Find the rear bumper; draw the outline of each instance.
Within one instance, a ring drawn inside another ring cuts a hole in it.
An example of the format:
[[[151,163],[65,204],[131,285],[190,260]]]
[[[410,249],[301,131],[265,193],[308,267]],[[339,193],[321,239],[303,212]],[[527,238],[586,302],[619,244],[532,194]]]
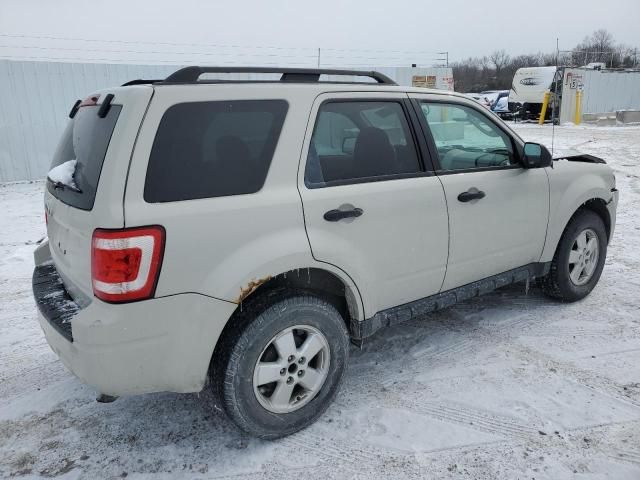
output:
[[[71,308],[62,325],[70,325],[69,335],[60,326],[60,309],[53,307],[48,310],[43,308],[43,291],[34,285],[34,295],[39,308],[39,321],[49,345],[69,370],[82,380],[102,393],[116,396],[164,391],[185,392],[197,392],[203,388],[214,347],[226,322],[236,308],[235,304],[197,294],[183,294],[126,304],[109,304],[94,298],[86,308]]]

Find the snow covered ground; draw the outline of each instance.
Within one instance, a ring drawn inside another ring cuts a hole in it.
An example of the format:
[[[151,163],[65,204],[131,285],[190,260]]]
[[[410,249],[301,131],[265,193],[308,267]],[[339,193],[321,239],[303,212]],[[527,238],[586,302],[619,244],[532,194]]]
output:
[[[317,424],[298,434],[274,443],[243,437],[215,407],[210,395],[153,394],[98,405],[93,391],[68,373],[50,350],[38,326],[31,294],[32,248],[44,234],[42,183],[0,185],[0,477],[113,478],[157,479],[172,478],[327,479],[475,478],[480,479],[640,479],[640,226],[640,128],[557,127],[555,149],[573,149],[603,157],[614,167],[621,196],[617,228],[600,283],[588,298],[576,304],[562,305],[546,298],[535,288],[526,293],[523,286],[512,287],[432,315],[428,319],[384,330],[361,350],[353,348],[350,367],[338,399]],[[523,138],[550,144],[551,126],[517,125]]]

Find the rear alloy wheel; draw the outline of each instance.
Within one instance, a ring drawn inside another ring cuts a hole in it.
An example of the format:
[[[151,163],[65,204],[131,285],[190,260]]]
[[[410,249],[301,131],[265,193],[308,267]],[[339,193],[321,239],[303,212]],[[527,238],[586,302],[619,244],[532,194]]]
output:
[[[236,325],[247,325],[225,336],[224,345],[212,374],[226,412],[241,429],[250,434],[265,439],[274,439],[294,433],[313,423],[330,405],[338,390],[348,361],[349,337],[343,318],[332,304],[312,294],[306,293],[287,297],[258,299],[241,312]]]
[[[561,238],[552,262],[550,272],[543,280],[543,288],[546,294],[564,301],[570,302],[580,300],[590,293],[598,282],[604,266],[607,247],[607,236],[604,224],[600,216],[589,210],[581,210],[576,213],[567,226]]]
[[[323,386],[328,374],[330,362],[330,348],[324,335],[318,330],[308,325],[297,325],[285,329],[271,339],[260,356],[254,368],[253,383],[254,393],[260,404],[269,411],[275,413],[290,413],[302,407],[311,401],[319,392]]]

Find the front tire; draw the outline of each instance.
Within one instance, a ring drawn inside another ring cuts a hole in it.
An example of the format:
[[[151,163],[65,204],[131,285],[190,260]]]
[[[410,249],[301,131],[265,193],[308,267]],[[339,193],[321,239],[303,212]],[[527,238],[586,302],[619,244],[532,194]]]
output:
[[[310,294],[304,294],[276,299],[258,299],[244,313],[246,328],[227,336],[217,371],[214,375],[224,410],[240,429],[254,436],[265,439],[274,439],[295,433],[316,421],[330,405],[338,391],[348,361],[349,337],[342,317],[335,307],[323,299]]]
[[[587,296],[593,289],[599,280],[605,263],[607,248],[607,236],[604,224],[600,216],[589,210],[580,210],[571,219],[562,235],[553,260],[550,271],[543,281],[543,291],[550,296],[568,302],[574,302]]]

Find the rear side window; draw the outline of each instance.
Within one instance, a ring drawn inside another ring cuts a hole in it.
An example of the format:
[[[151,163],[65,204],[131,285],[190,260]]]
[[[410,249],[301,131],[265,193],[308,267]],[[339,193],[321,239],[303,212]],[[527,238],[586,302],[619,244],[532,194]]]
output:
[[[168,109],[161,120],[152,148],[146,175],[144,194],[145,202],[156,203],[255,193],[263,187],[288,108],[285,100],[249,100],[245,101],[215,101],[177,104]]]
[[[51,170],[67,162],[75,160],[75,170],[73,174],[73,179],[77,188],[70,188],[59,183],[57,187],[52,181],[47,181],[47,187],[50,193],[63,202],[71,206],[85,210],[92,210],[95,199],[96,192],[102,168],[109,143],[122,107],[118,105],[111,105],[106,116],[102,118],[98,117],[99,106],[85,106],[79,109],[73,119],[69,121],[54,155]]]
[[[416,148],[402,104],[396,101],[332,101],[322,105],[319,111],[309,150],[305,175],[305,183],[312,188],[393,178],[394,176],[418,173],[421,168]]]

